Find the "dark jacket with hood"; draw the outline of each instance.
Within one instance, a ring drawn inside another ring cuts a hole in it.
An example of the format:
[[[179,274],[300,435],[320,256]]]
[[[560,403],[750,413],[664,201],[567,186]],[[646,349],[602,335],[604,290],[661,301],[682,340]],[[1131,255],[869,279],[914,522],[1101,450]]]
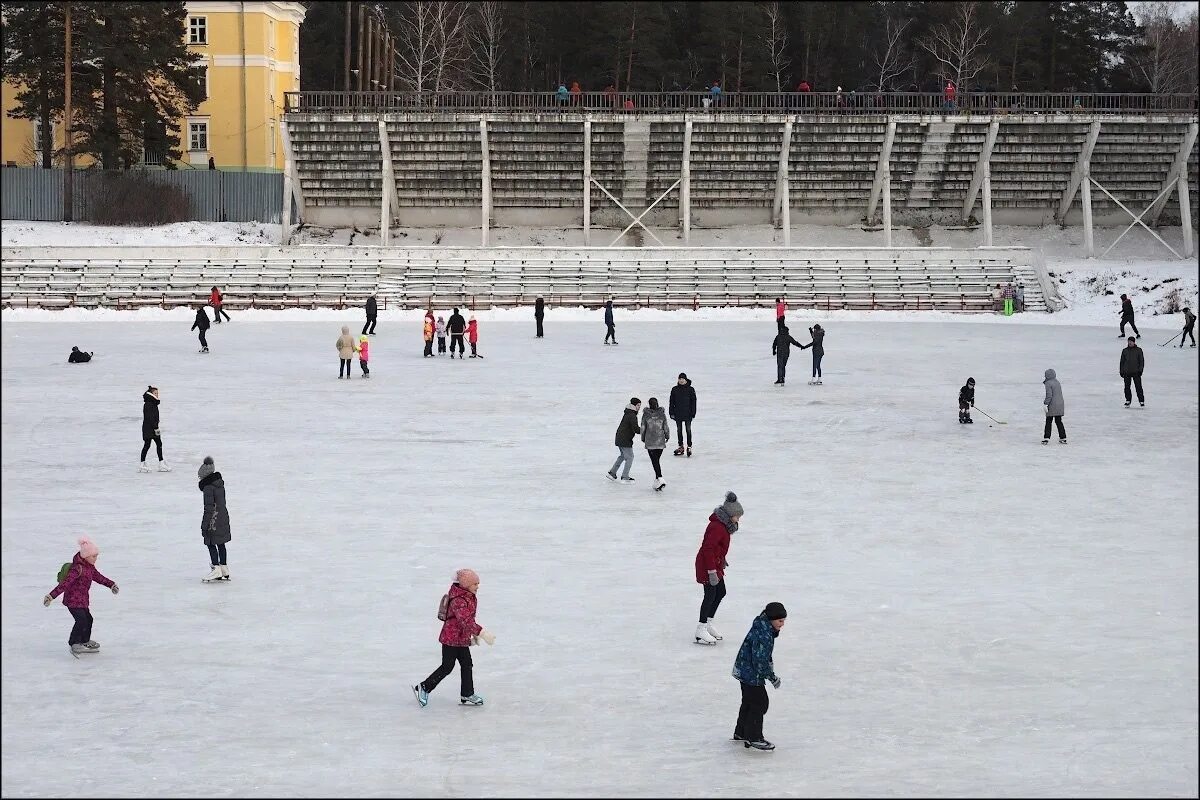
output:
[[[365,310],[367,318],[377,318],[377,301],[375,297],[371,296],[366,300]]]
[[[224,483],[220,472],[214,472],[199,480],[198,487],[202,491],[204,508],[201,527],[203,540],[206,545],[224,544],[231,541],[230,521],[226,503],[226,497]]]
[[[639,434],[638,414],[637,410],[631,405],[626,405],[624,412],[615,434],[615,445],[618,447],[632,447],[634,442],[634,437]]]
[[[814,355],[819,356],[823,356],[823,339],[825,332],[818,324],[808,329],[813,341],[808,345],[802,345],[802,350],[811,347],[814,351]]]
[[[1142,375],[1144,368],[1144,354],[1141,348],[1135,345],[1124,348],[1121,353],[1119,369],[1121,377],[1134,376],[1138,376]]]
[[[195,330],[198,328],[203,331],[210,329],[210,321],[204,309],[202,307],[197,309],[195,319],[191,330]]]
[[[159,410],[159,406],[160,400],[152,395],[148,390],[143,395],[144,404],[143,409],[142,436],[147,439],[157,435],[160,423]]]
[[[610,325],[614,324],[613,309],[612,301],[607,301],[605,305],[604,321],[606,325]]]
[[[452,335],[460,335],[464,333],[466,326],[466,322],[463,316],[456,311],[447,319],[447,330]]]
[[[803,349],[804,345],[792,338],[787,327],[783,327],[777,334],[773,341],[772,348],[772,354],[785,361],[790,357],[790,350],[792,344]]]
[[[668,409],[670,418],[677,420],[688,421],[696,418],[697,408],[697,401],[696,394],[690,379],[685,379],[686,383],[682,385],[676,384],[671,390]]]
[[[93,356],[89,353],[81,351],[76,347],[73,347],[68,359],[68,363],[85,363],[90,361]]]
[[[962,386],[958,397],[959,403],[973,406],[975,397],[975,386],[969,383]]]
[[[1131,300],[1127,297],[1122,301],[1121,312],[1121,316],[1126,319],[1134,319],[1134,308]]]
[[[544,298],[538,297],[535,302],[535,318],[540,318],[544,317]]]

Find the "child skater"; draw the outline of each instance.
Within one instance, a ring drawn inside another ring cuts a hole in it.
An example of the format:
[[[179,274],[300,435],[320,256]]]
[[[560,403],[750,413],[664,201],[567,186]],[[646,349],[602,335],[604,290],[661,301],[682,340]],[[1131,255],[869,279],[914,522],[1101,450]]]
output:
[[[370,373],[368,365],[369,349],[369,341],[367,335],[360,335],[359,344],[357,348],[359,355],[359,360],[363,378],[370,378]]]
[[[438,355],[442,355],[446,353],[446,324],[443,317],[438,316],[436,320],[437,351]]]
[[[94,581],[111,589],[114,595],[120,591],[115,582],[101,574],[95,567],[99,552],[98,547],[85,535],[78,540],[79,548],[70,565],[64,565],[65,573],[56,587],[44,597],[43,604],[48,607],[60,594],[64,596],[63,601],[75,621],[69,637],[69,645],[72,655],[78,658],[80,654],[98,652],[100,645],[91,638],[93,619],[89,609],[90,601],[89,595],[90,585]]]
[[[419,704],[424,707],[428,704],[429,694],[453,670],[455,661],[459,662],[461,682],[460,705],[481,706],[485,700],[474,692],[473,665],[469,647],[482,639],[490,646],[496,638],[476,622],[477,597],[480,581],[478,574],[470,569],[461,569],[456,572],[454,580],[439,609],[438,618],[444,621],[439,639],[442,653],[441,664],[422,682],[412,687]]]

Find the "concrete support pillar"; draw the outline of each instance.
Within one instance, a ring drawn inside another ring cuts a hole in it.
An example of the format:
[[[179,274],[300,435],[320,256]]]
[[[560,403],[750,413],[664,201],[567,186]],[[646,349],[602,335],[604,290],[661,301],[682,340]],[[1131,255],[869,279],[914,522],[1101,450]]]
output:
[[[893,247],[892,216],[891,187],[890,164],[885,166],[882,177],[881,186],[883,209],[883,225],[885,233],[885,247]]]
[[[490,218],[492,211],[492,196],[490,166],[490,159],[487,124],[487,119],[480,119],[481,171],[481,246],[488,247],[489,239]]]
[[[998,131],[1000,123],[998,118],[993,120],[988,129],[964,202],[962,213],[963,224],[967,224],[980,188],[984,179],[985,171],[990,167],[990,156],[998,136]]]
[[[381,204],[380,235],[381,245],[386,247],[390,244],[391,200],[395,190],[395,185],[392,166],[390,144],[386,122],[380,119],[378,122],[379,140],[381,152]]]
[[[680,214],[683,241],[685,246],[690,245],[690,160],[692,129],[692,121],[689,114],[685,121],[683,147],[681,165]]]
[[[283,192],[281,215],[281,246],[286,246],[290,244],[291,221],[294,194],[293,183],[293,166],[291,158],[291,149],[287,121],[285,117],[281,122],[280,129],[284,152]]]
[[[1181,175],[1186,175],[1186,167],[1188,159],[1197,139],[1199,123],[1190,123],[1182,138],[1172,165],[1161,187],[1164,191],[1171,188],[1171,183]],[[1147,224],[1155,225],[1167,202],[1170,191],[1166,191],[1157,198],[1146,215]]]
[[[1182,230],[1184,239],[1183,246],[1183,254],[1185,258],[1191,258],[1194,253],[1194,245],[1186,161],[1181,169],[1178,179],[1177,188]]]
[[[983,166],[982,185],[983,220],[984,232],[984,244],[987,248],[993,246],[992,205],[990,175],[990,164],[985,161]]]
[[[590,246],[591,208],[591,120],[590,116],[585,116],[583,124],[583,246]]]
[[[1083,162],[1081,185],[1084,228],[1084,244],[1086,258],[1095,258],[1094,247],[1093,212],[1091,200],[1091,193],[1090,164]]]
[[[773,221],[777,228],[782,226],[785,190],[790,177],[790,143],[792,132],[793,120],[789,118],[784,124],[777,174],[776,186],[773,204]],[[785,234],[786,239],[789,234]]]
[[[890,180],[890,154],[894,141],[896,129],[896,122],[889,119],[879,158],[866,212],[866,218],[868,225],[873,223],[884,183],[885,174]]]

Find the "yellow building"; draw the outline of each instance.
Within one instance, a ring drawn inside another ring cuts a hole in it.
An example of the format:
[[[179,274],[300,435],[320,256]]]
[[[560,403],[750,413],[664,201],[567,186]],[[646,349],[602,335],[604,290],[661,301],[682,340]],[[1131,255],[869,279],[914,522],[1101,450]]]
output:
[[[218,169],[267,171],[283,169],[283,153],[280,131],[285,92],[300,90],[299,33],[306,12],[301,2],[212,2],[186,2],[185,36],[189,49],[205,69],[204,80],[207,98],[179,125],[183,167],[207,168],[210,156]],[[10,118],[7,112],[13,107],[18,87],[5,81],[2,88],[3,117],[0,121],[0,159],[5,165],[34,166],[40,164],[41,137],[33,120]],[[58,120],[53,124],[56,147],[64,144],[62,126]],[[147,161],[154,162],[153,154],[147,154]]]

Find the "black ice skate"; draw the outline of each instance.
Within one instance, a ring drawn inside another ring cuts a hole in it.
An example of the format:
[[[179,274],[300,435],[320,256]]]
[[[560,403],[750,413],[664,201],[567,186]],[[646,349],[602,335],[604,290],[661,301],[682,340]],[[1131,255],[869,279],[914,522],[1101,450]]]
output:
[[[753,741],[744,740],[744,747],[748,749],[752,748],[763,751],[771,751],[775,749],[774,744],[764,739]]]

